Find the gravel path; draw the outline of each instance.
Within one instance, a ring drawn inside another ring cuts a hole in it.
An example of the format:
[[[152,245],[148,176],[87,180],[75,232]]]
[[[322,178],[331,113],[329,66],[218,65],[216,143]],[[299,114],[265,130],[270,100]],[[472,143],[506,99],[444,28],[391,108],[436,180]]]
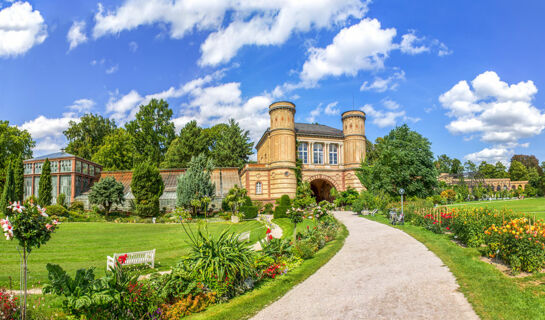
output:
[[[478,319],[471,306],[460,291],[454,277],[440,259],[419,242],[400,230],[356,216],[350,212],[336,212],[335,216],[344,223],[350,232],[342,249],[325,265],[305,281],[295,287],[283,297],[261,311],[252,319],[442,319]]]

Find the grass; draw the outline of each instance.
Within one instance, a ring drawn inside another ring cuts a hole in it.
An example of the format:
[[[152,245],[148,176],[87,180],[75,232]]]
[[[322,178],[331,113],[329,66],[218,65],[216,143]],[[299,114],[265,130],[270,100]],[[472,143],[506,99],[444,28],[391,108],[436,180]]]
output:
[[[451,241],[451,235],[436,234],[417,226],[407,224],[403,226],[396,226],[417,240],[423,243],[426,247],[437,255],[455,276],[460,288],[479,316],[483,319],[545,319],[545,274],[536,274],[523,278],[516,278],[508,277],[493,266],[480,260],[480,254],[477,248],[463,248]],[[388,219],[382,216],[370,217],[364,217],[388,225]]]
[[[254,315],[266,306],[277,300],[289,291],[292,287],[305,280],[331,259],[342,247],[345,239],[348,235],[347,229],[342,225],[342,230],[335,240],[328,243],[325,247],[318,251],[314,257],[303,262],[299,267],[283,276],[277,278],[273,281],[268,281],[259,285],[253,290],[240,296],[234,298],[227,303],[219,304],[209,307],[206,311],[189,316],[187,319],[196,320],[212,319],[217,320],[247,319]],[[285,225],[284,218],[272,220],[280,226]],[[284,229],[284,234],[288,234],[289,230]],[[289,219],[286,219],[290,225]]]
[[[283,231],[282,238],[285,239],[292,239],[293,237],[293,231],[294,227],[293,224],[289,218],[276,218],[278,219],[273,219],[272,222],[276,224],[280,227],[281,227]],[[316,223],[312,220],[308,219],[304,219],[302,223],[297,224],[297,232],[303,232],[307,227],[314,227]]]
[[[545,219],[545,197],[538,198],[530,198],[519,200],[496,200],[492,201],[470,202],[461,203],[449,205],[449,207],[459,207],[463,206],[474,207],[487,207],[497,209],[505,209],[512,210],[515,212],[525,213],[531,216],[535,215],[538,219],[539,218]]]
[[[84,223],[63,223],[48,243],[40,248],[34,249],[29,258],[29,287],[41,287],[47,279],[47,271],[45,267],[47,263],[58,264],[73,275],[78,268],[96,267],[95,274],[99,277],[105,275],[106,257],[115,253],[121,253],[156,249],[156,266],[158,270],[167,270],[189,251],[188,239],[180,224],[121,224],[100,222]],[[20,256],[17,249],[17,242],[1,240],[0,245],[1,258],[0,263],[0,287],[10,287],[10,276],[12,280],[12,286],[15,290],[19,285],[19,276]],[[208,223],[209,232],[216,234],[228,228],[235,232],[251,231],[250,241],[255,242],[265,237],[266,226],[256,221],[249,221],[236,224],[225,222]],[[196,229],[198,224],[190,224],[192,229]]]

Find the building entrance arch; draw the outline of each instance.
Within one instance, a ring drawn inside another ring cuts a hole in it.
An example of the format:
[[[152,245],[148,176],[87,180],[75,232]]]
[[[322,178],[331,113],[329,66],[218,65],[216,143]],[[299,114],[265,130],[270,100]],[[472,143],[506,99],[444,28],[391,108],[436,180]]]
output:
[[[316,175],[306,179],[310,184],[311,189],[315,198],[316,198],[317,203],[324,200],[331,202],[334,200],[331,194],[331,188],[335,188],[340,191],[335,181],[331,178],[327,176],[323,175]]]

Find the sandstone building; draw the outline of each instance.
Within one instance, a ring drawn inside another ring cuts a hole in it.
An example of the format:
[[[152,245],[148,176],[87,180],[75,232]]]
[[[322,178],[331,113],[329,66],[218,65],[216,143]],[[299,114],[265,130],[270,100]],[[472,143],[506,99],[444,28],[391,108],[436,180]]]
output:
[[[330,200],[330,191],[333,187],[342,192],[349,186],[359,191],[363,188],[355,173],[365,156],[366,149],[365,124],[365,113],[357,110],[344,112],[341,117],[342,121],[342,130],[318,124],[295,123],[294,118],[296,107],[292,102],[281,101],[269,105],[270,125],[256,145],[257,153],[257,164],[247,164],[242,170],[240,174],[242,186],[247,189],[250,197],[254,200],[269,202],[276,200],[284,194],[294,198],[297,186],[295,171],[297,158],[302,160],[302,175],[303,181],[309,181],[318,201],[325,199]]]

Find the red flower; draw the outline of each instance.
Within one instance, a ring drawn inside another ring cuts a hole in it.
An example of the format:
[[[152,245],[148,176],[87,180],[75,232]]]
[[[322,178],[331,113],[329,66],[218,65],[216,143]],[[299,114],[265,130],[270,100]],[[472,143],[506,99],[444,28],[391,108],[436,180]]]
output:
[[[267,240],[272,240],[273,238],[273,237],[270,233],[267,238],[269,239]]]
[[[267,234],[271,233],[271,229],[269,227],[266,232],[266,234]]]
[[[447,225],[446,230],[450,230],[450,229]]]
[[[124,264],[126,262],[128,255],[129,254],[126,254],[118,257],[118,261],[120,264]]]

